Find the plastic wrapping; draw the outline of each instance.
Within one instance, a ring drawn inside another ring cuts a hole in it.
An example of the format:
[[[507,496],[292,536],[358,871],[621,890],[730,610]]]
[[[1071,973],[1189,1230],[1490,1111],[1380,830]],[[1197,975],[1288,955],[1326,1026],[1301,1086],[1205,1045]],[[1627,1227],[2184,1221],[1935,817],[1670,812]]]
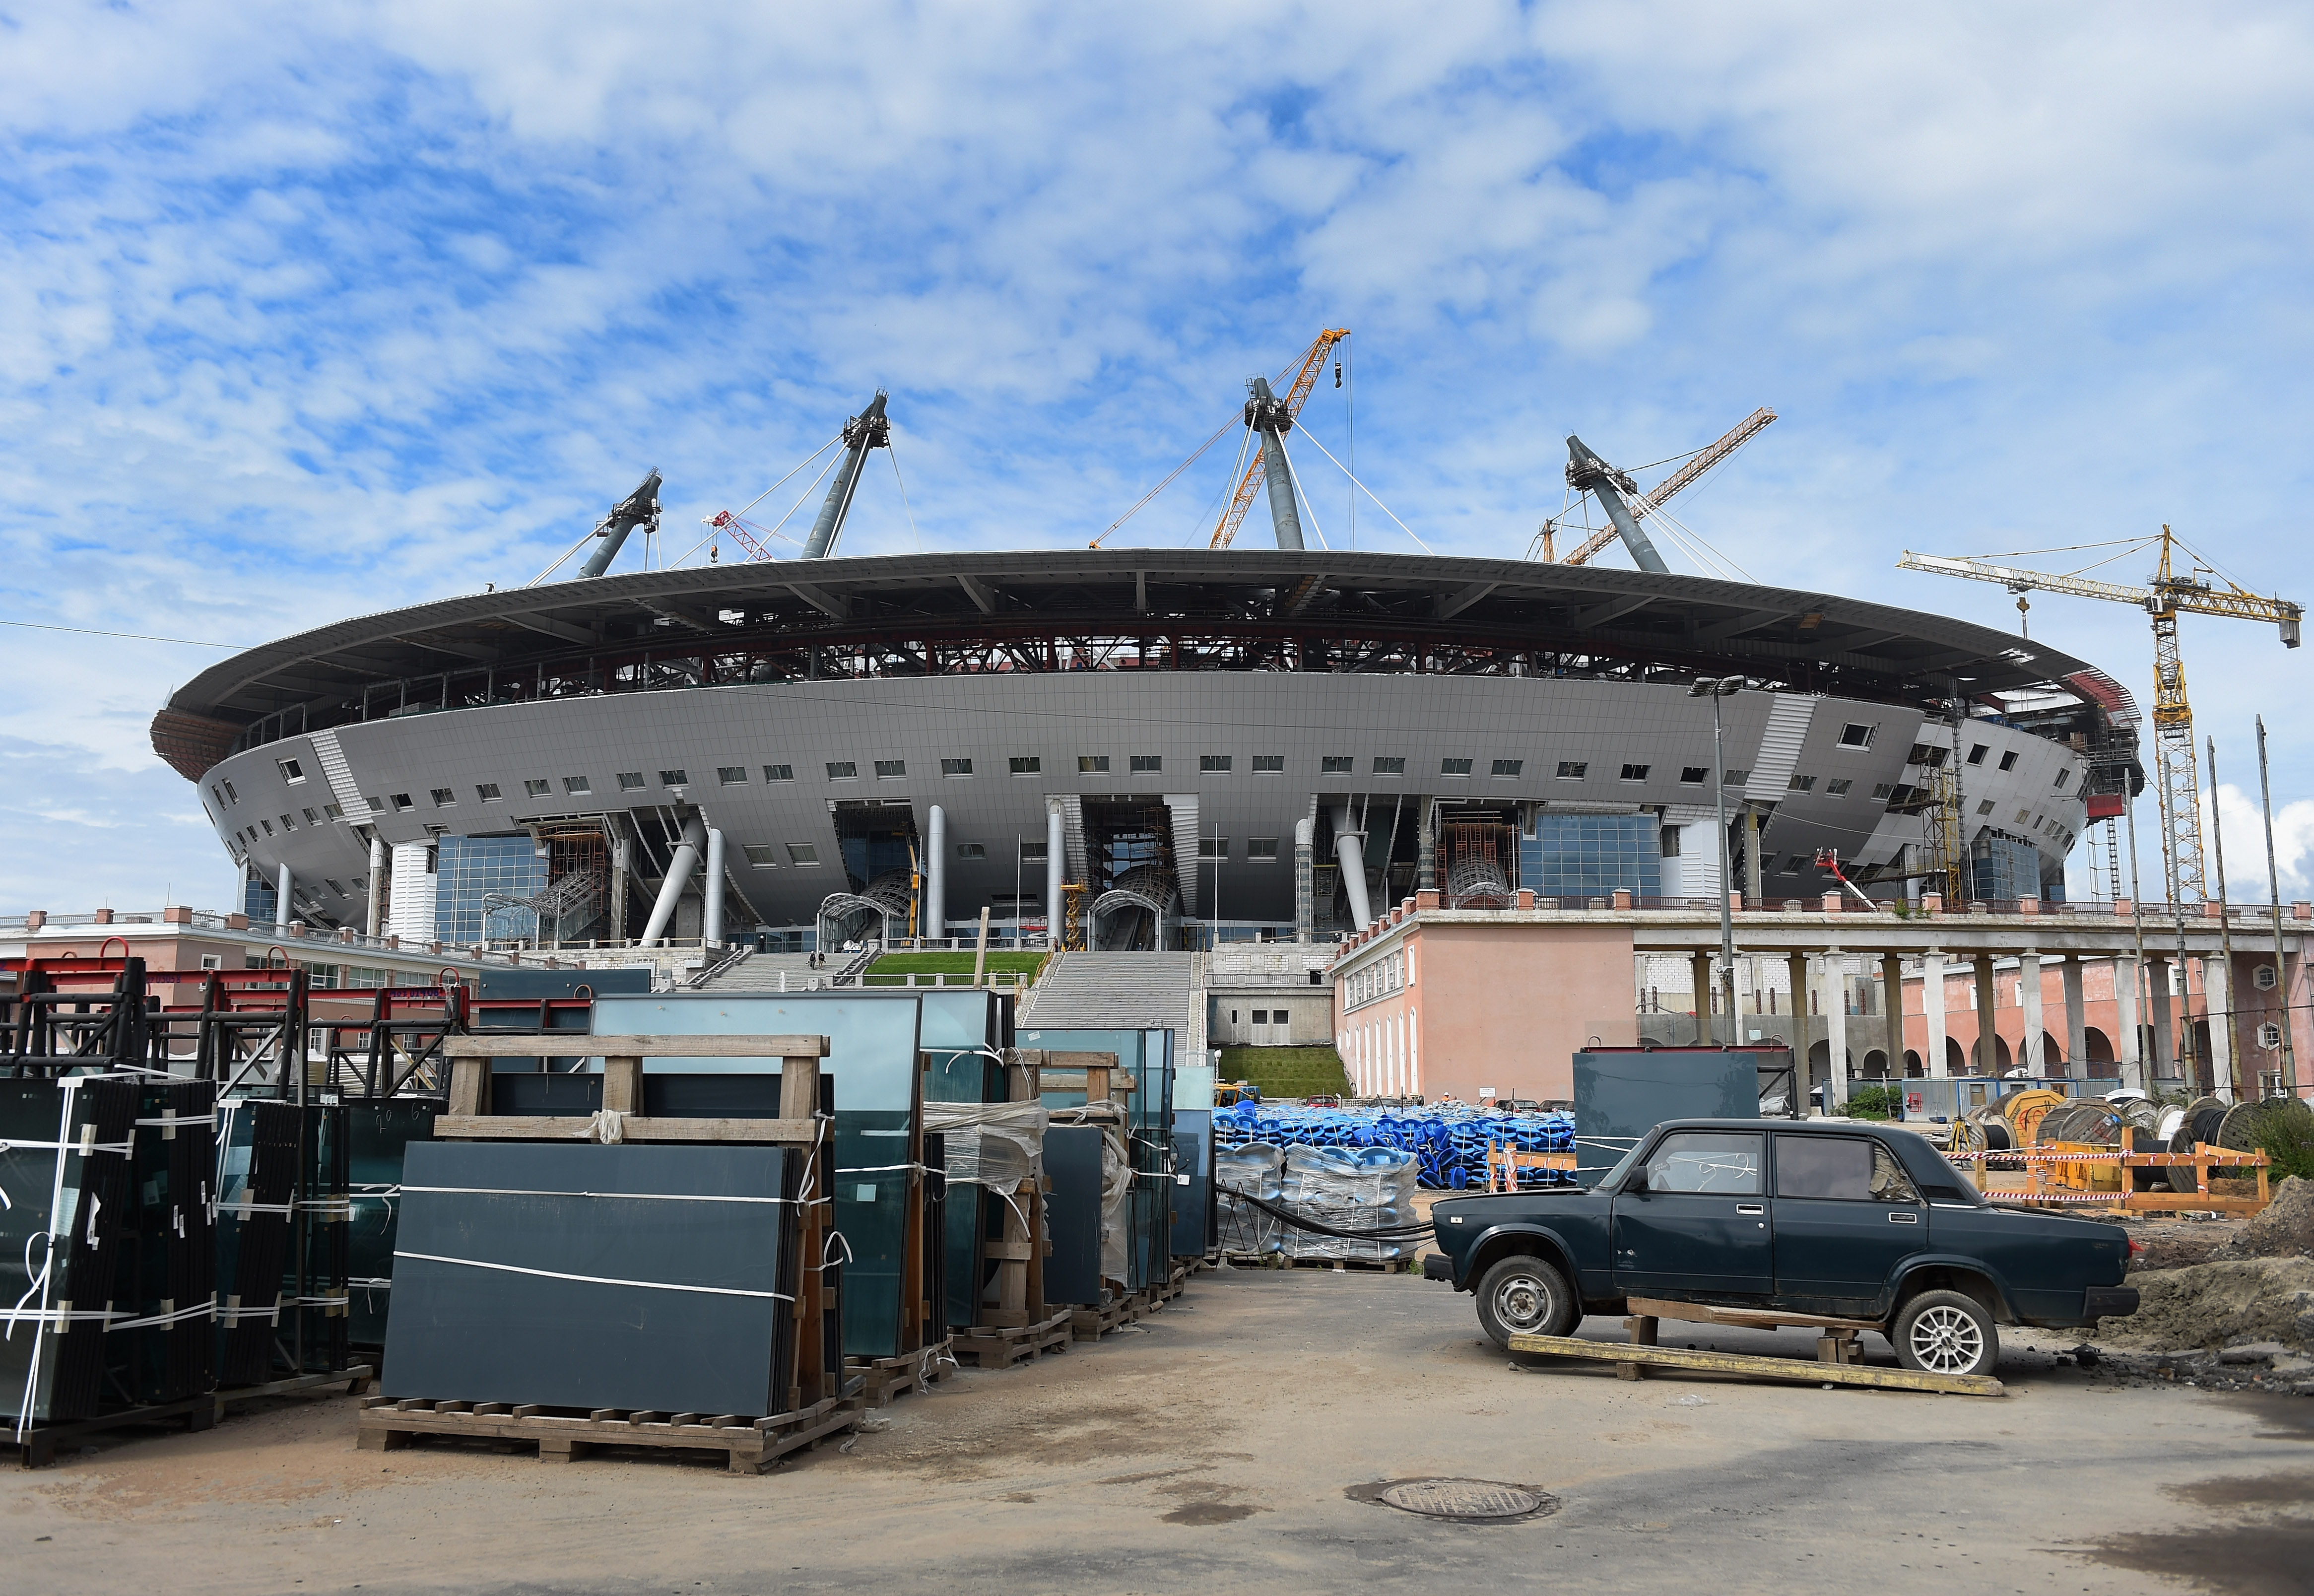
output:
[[[946,1142],[945,1172],[950,1181],[981,1186],[1009,1196],[1025,1181],[1042,1180],[1042,1139],[1051,1116],[1049,1111],[1038,1103],[981,1104],[927,1101],[923,1107],[924,1131],[943,1134]]]
[[[1486,1185],[1488,1146],[1507,1146],[1521,1151],[1572,1151],[1576,1143],[1573,1116],[1564,1114],[1511,1114],[1457,1106],[1417,1109],[1315,1109],[1242,1102],[1214,1114],[1217,1170],[1225,1169],[1228,1151],[1249,1144],[1292,1145],[1338,1150],[1392,1149],[1412,1154],[1420,1187],[1457,1190]],[[1573,1172],[1528,1168],[1520,1171],[1520,1185],[1526,1187],[1574,1183]]]
[[[1418,1160],[1411,1152],[1380,1146],[1354,1150],[1295,1145],[1282,1150],[1267,1143],[1250,1143],[1216,1153],[1216,1175],[1223,1252],[1241,1256],[1284,1255],[1291,1258],[1397,1261],[1415,1256],[1416,1243],[1398,1237],[1333,1236],[1299,1228],[1243,1199],[1241,1193],[1279,1204],[1297,1217],[1343,1230],[1369,1231],[1417,1223]]]

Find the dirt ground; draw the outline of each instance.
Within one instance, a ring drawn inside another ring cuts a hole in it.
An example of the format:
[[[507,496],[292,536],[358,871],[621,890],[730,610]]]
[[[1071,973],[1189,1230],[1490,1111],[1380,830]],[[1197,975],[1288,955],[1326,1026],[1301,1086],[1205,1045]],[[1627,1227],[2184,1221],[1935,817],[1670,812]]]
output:
[[[439,1442],[387,1454],[356,1451],[349,1400],[290,1400],[205,1433],[116,1440],[42,1472],[0,1471],[0,1588],[15,1596],[56,1592],[678,1592],[923,1589],[949,1592],[1431,1592],[1554,1585],[1583,1591],[2143,1592],[2299,1592],[2314,1550],[2314,1399],[2127,1384],[2053,1355],[2065,1338],[2008,1337],[2000,1400],[1682,1379],[1629,1383],[1575,1362],[1518,1367],[1479,1337],[1469,1298],[1412,1276],[1308,1270],[1201,1273],[1184,1297],[1141,1325],[1011,1372],[963,1371],[881,1412],[886,1427],[753,1478],[711,1462],[614,1454],[565,1466]],[[1435,1476],[1523,1484],[1550,1495],[1553,1511],[1519,1522],[1483,1525],[1422,1519],[1356,1495],[1380,1482]],[[1805,1354],[1807,1336],[1666,1327],[1666,1341]],[[1616,1321],[1591,1319],[1585,1335],[1619,1336]]]

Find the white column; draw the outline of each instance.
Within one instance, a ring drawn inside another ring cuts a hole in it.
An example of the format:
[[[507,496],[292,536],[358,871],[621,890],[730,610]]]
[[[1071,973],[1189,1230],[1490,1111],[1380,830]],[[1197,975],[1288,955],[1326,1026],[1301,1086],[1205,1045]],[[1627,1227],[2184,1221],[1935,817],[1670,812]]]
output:
[[[2041,955],[2035,948],[2028,948],[2020,956],[2019,971],[2024,1036],[2018,1062],[2036,1080],[2046,1074]]]
[[[1410,1007],[1408,1011],[1409,1063],[1408,1095],[1421,1095],[1419,1048],[1418,1011]]]
[[[694,815],[686,824],[669,866],[639,945],[646,948],[656,947],[674,916],[679,899],[698,864],[706,842],[704,823]]]
[[[2061,960],[2061,976],[2066,1016],[2067,1034],[2066,1045],[2068,1073],[2072,1079],[2084,1080],[2088,1075],[2088,1052],[2082,963],[2078,956],[2068,954]]]
[[[296,916],[292,901],[294,880],[290,866],[285,861],[278,866],[277,875],[277,890],[276,927],[284,930]]]
[[[2174,998],[2171,959],[2156,954],[2146,960],[2148,1008],[2147,1020],[2151,1035],[2151,1072],[2158,1080],[2178,1058],[2170,1029],[2170,1019]]]
[[[928,816],[928,859],[923,920],[919,934],[931,939],[943,939],[947,937],[946,896],[947,843],[945,814],[942,806],[931,805]]]
[[[1341,879],[1347,894],[1356,929],[1364,931],[1373,923],[1363,851],[1363,834],[1354,830],[1350,805],[1338,805],[1335,811],[1335,847]]]
[[[2233,1030],[2229,1015],[2231,1005],[2231,974],[2222,955],[2206,957],[2203,960],[2205,1001],[2209,1012],[2210,1048],[2216,1095],[2223,1101],[2233,1102],[2236,1093],[2234,1076]]]
[[[1941,949],[1924,954],[1922,963],[1922,993],[1927,1033],[1923,1063],[1927,1078],[1949,1079],[1947,1053],[1945,957]]]
[[[1831,949],[1824,955],[1821,1005],[1827,1019],[1829,1060],[1826,1113],[1838,1114],[1848,1100],[1846,985],[1846,959],[1839,949]]]
[[[720,828],[709,828],[706,833],[705,873],[703,886],[702,941],[703,946],[720,946],[724,939],[725,883],[725,837]]]
[[[2142,971],[2135,957],[2117,956],[2111,959],[2116,1009],[2116,1025],[2122,1035],[2115,1038],[2122,1080],[2142,1090],[2151,1090],[2151,1072],[2142,1054],[2140,992]]]
[[[389,866],[387,851],[382,836],[373,832],[368,843],[368,879],[365,931],[367,936],[375,938],[384,935],[383,916]]]
[[[1063,947],[1064,936],[1064,901],[1065,848],[1062,807],[1057,799],[1047,798],[1046,911],[1048,926],[1048,947],[1055,950]]]

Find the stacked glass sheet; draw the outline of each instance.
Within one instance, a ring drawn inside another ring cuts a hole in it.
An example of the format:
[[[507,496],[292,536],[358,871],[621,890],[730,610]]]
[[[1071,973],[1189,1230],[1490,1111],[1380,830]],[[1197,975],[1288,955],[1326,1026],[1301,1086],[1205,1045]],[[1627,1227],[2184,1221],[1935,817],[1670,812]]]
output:
[[[218,1105],[216,1194],[216,1372],[219,1384],[229,1387],[261,1384],[273,1378],[275,1337],[281,1320],[282,1285],[291,1257],[293,1202],[299,1188],[304,1112],[297,1105],[269,1099],[233,1098]]]
[[[108,1385],[109,1405],[146,1405],[177,1401],[215,1389],[216,1337],[213,1318],[216,1245],[211,1201],[216,1164],[215,1084],[204,1080],[146,1079],[135,1083],[140,1099],[135,1124],[130,1201],[134,1221],[125,1229],[112,1278]]]
[[[103,1389],[114,1265],[128,1222],[133,1131],[140,1097],[135,1081],[81,1076],[61,1080],[0,1079],[0,1413],[22,1426],[90,1416],[100,1404]]]
[[[346,1099],[349,1191],[347,1239],[349,1303],[347,1339],[365,1354],[383,1350],[388,1316],[402,1170],[409,1144],[430,1140],[440,1103],[427,1098],[350,1098]]]

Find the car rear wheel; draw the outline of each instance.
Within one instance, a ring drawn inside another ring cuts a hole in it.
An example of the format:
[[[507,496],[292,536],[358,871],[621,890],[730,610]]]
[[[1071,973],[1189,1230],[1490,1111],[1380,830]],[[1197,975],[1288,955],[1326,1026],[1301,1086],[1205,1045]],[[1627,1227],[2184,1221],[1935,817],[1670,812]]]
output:
[[[1518,1254],[1500,1260],[1485,1271],[1477,1291],[1477,1310],[1483,1328],[1493,1340],[1506,1348],[1512,1336],[1521,1335],[1564,1336],[1571,1332],[1580,1317],[1580,1305],[1564,1274],[1547,1260],[1534,1255]]]
[[[1998,1329],[1991,1311],[1979,1300],[1959,1292],[1941,1289],[1924,1292],[1908,1300],[1896,1316],[1890,1337],[1900,1363],[1907,1369],[1937,1374],[1990,1375],[1999,1360]]]

